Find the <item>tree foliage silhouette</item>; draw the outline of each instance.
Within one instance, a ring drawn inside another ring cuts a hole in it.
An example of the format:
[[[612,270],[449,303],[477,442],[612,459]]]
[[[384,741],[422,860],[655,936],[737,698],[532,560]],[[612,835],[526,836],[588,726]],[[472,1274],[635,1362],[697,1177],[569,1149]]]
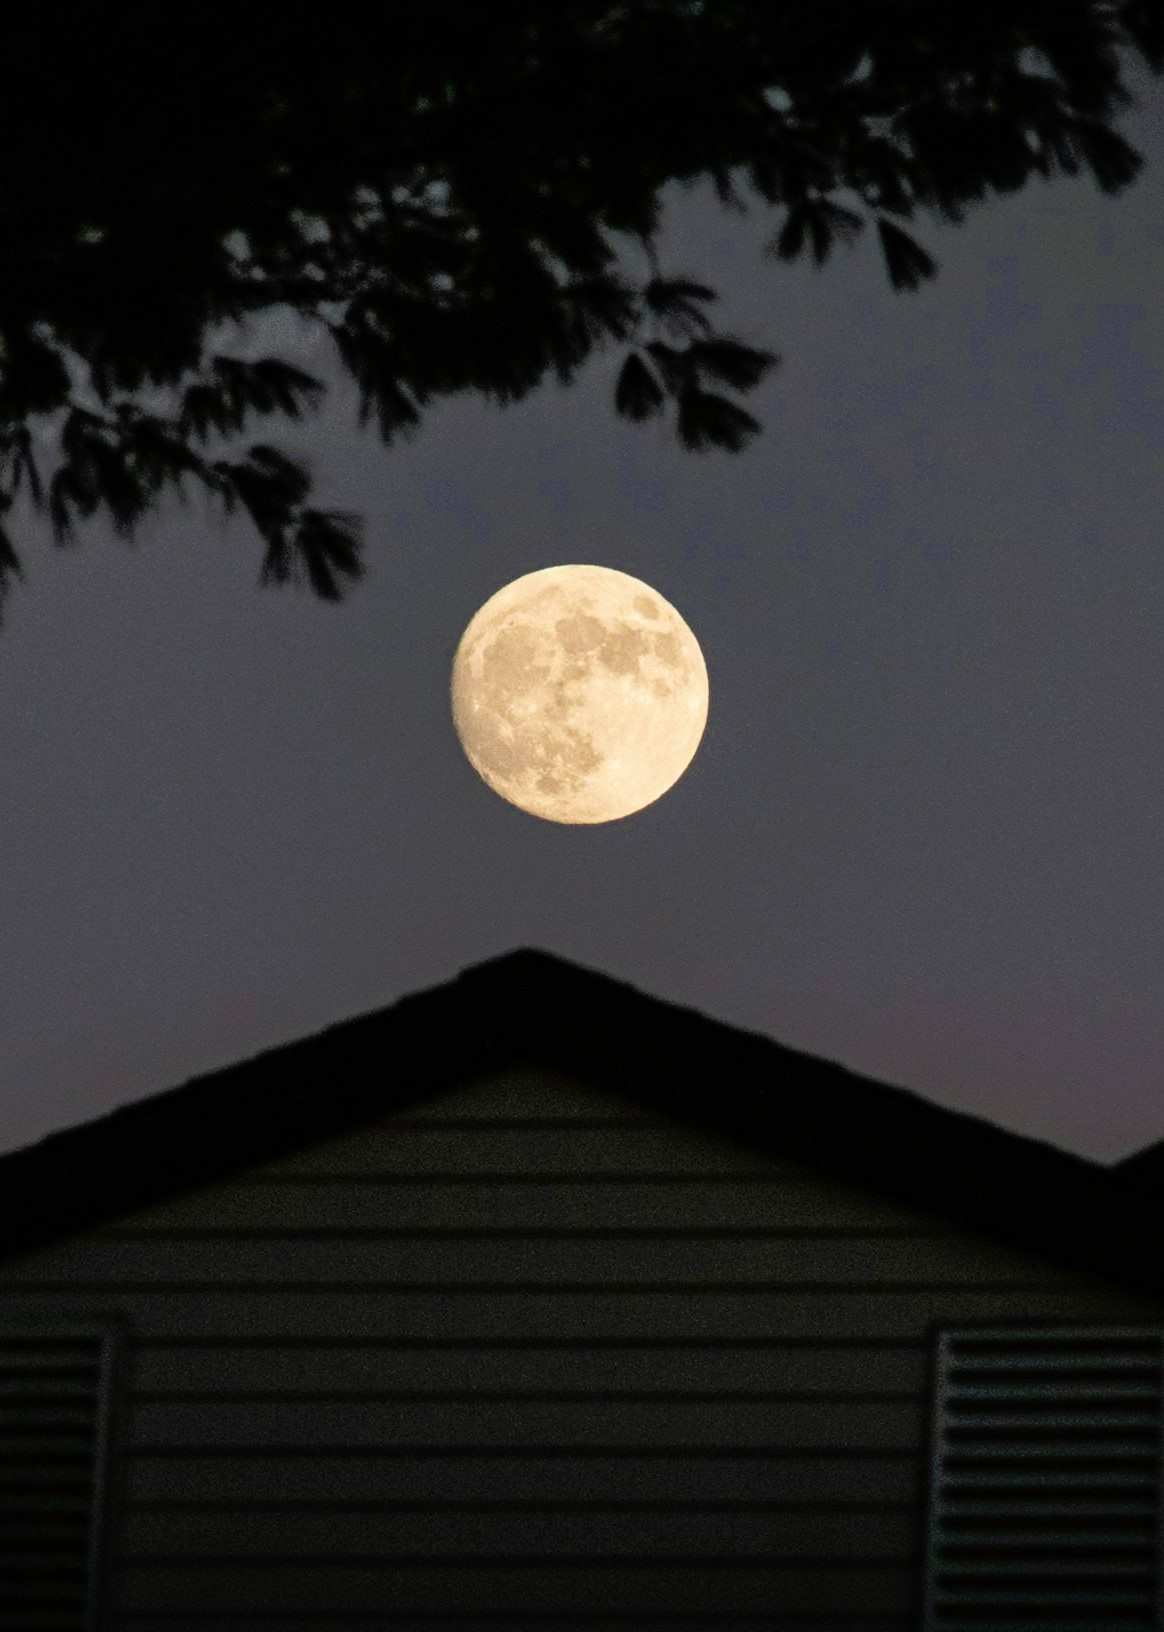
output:
[[[404,0],[318,12],[256,0],[229,8],[214,0],[178,13],[151,0],[78,0],[35,8],[10,26],[0,127],[8,160],[0,299],[0,601],[22,563],[4,520],[24,490],[63,546],[102,507],[127,539],[159,494],[195,479],[231,514],[242,504],[265,545],[261,583],[303,582],[331,601],[363,573],[359,517],[313,507],[307,469],[264,441],[230,459],[200,452],[211,437],[239,437],[254,419],[316,410],[324,388],[312,375],[274,356],[245,362],[214,346],[226,322],[283,306],[325,329],[386,446],[416,432],[431,400],[471,389],[502,405],[523,399],[552,372],[565,385],[597,348],[622,343],[613,408],[631,423],[671,412],[684,448],[740,450],[761,426],[737,401],[781,361],[714,329],[706,310],[716,293],[689,273],[664,274],[655,253],[661,188],[710,176],[723,206],[744,212],[743,180],[778,216],[768,254],[825,265],[838,241],[852,245],[871,221],[892,288],[909,292],[937,273],[936,261],[902,224],[918,214],[956,223],[987,196],[1018,191],[1033,177],[1088,174],[1108,194],[1127,187],[1143,161],[1112,126],[1131,99],[1122,78],[1127,55],[1164,70],[1164,11],[1159,0],[578,0],[482,7],[469,0]],[[637,284],[620,270],[611,232],[638,239],[651,275]],[[38,445],[56,435],[60,460],[51,478],[40,470]]]

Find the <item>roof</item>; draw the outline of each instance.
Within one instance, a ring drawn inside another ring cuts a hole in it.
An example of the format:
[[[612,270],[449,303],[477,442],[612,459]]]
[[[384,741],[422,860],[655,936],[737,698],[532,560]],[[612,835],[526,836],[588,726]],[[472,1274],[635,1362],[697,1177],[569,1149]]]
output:
[[[0,1157],[0,1260],[103,1224],[423,1102],[479,1073],[525,1064],[562,1071],[623,1095],[630,1102],[925,1212],[1141,1291],[1164,1293],[1164,1265],[1158,1246],[1164,1208],[1096,1163],[774,1041],[644,993],[631,985],[536,949],[522,948],[465,970],[443,984],[118,1109]]]
[[[1148,1146],[1113,1164],[1110,1170],[1121,1182],[1138,1190],[1143,1194],[1164,1200],[1164,1139]]]

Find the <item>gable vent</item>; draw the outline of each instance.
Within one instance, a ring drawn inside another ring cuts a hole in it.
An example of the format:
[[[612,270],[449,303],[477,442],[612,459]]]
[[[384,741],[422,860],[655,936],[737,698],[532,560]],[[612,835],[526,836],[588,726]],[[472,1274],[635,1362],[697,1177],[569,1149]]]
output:
[[[1161,1630],[1161,1333],[1090,1328],[970,1329],[940,1333],[937,1341],[924,1632],[1153,1632]]]
[[[0,1328],[0,1630],[10,1632],[97,1632],[99,1621],[100,1546],[114,1333],[56,1327],[52,1331]]]

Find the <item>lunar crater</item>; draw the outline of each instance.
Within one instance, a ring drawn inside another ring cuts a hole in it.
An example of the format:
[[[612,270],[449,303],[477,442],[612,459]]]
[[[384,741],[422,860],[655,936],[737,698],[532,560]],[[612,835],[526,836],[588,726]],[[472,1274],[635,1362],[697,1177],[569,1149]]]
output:
[[[567,617],[559,619],[555,625],[555,630],[562,648],[571,655],[589,651],[601,645],[607,631],[601,620],[585,612],[579,612]]]

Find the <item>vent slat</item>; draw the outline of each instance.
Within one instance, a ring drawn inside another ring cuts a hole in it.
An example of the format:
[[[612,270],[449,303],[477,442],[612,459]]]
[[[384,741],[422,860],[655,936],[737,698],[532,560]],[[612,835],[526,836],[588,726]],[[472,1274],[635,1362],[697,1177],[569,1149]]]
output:
[[[115,1334],[7,1331],[0,1324],[0,1627],[79,1630],[96,1624],[98,1609],[90,1580],[96,1507],[103,1481],[99,1458],[108,1435],[110,1382]]]
[[[1090,1611],[1081,1611],[1073,1607],[1031,1605],[1022,1613],[1022,1620],[1006,1618],[993,1609],[980,1611],[970,1606],[942,1610],[938,1624],[947,1632],[1030,1632],[1101,1632],[1101,1628],[1112,1628],[1122,1632],[1157,1632],[1158,1623],[1154,1615],[1139,1608],[1108,1607]]]
[[[1071,1401],[1122,1402],[1126,1400],[1135,1403],[1156,1398],[1157,1383],[1141,1380],[1128,1381],[1125,1377],[1114,1377],[1109,1383],[1089,1378],[1084,1384],[1071,1377],[1048,1377],[1032,1383],[1024,1383],[1005,1377],[996,1382],[952,1385],[951,1398],[968,1404],[980,1401]]]
[[[1149,1462],[1131,1471],[1117,1474],[1072,1466],[1062,1473],[1048,1468],[1043,1461],[1036,1472],[1030,1465],[1015,1473],[1004,1470],[979,1471],[968,1469],[952,1474],[947,1469],[943,1483],[951,1489],[986,1494],[990,1488],[1031,1486],[1033,1477],[1037,1477],[1039,1484],[1049,1490],[1068,1488],[1082,1490],[1108,1486],[1115,1490],[1142,1490],[1154,1494],[1156,1489],[1156,1472]]]
[[[1102,1386],[1155,1389],[1156,1371],[1138,1359],[1124,1366],[1098,1366],[1091,1357],[1076,1366],[1057,1358],[1033,1365],[1024,1360],[1021,1364],[1007,1367],[951,1367],[949,1374],[950,1387],[960,1392],[972,1392],[979,1387],[990,1389],[1030,1383],[1040,1388],[1056,1386],[1079,1387],[1092,1383]]]
[[[1090,1369],[1103,1372],[1148,1371],[1154,1368],[1151,1352],[1137,1348],[1121,1352],[1119,1347],[1082,1349],[1072,1345],[1032,1345],[1020,1354],[1009,1353],[994,1346],[993,1351],[985,1349],[966,1351],[956,1358],[951,1354],[950,1375],[953,1382],[967,1374],[1027,1371]]]
[[[1061,1519],[1076,1519],[1081,1523],[1107,1523],[1108,1519],[1135,1519],[1136,1523],[1151,1524],[1156,1516],[1156,1503],[1134,1494],[1125,1501],[1091,1501],[1083,1497],[1076,1503],[1048,1501],[1041,1489],[1036,1498],[1037,1508],[1029,1501],[1014,1501],[1014,1493],[1008,1491],[1006,1500],[990,1504],[989,1513],[978,1518],[978,1506],[971,1504],[970,1511],[955,1513],[947,1502],[947,1517],[938,1522],[964,1529],[972,1524],[994,1524],[1000,1518],[1019,1518],[1029,1525],[1034,1513],[1046,1524],[1060,1523]]]
[[[1057,1632],[1085,1616],[1088,1632],[1119,1625],[1131,1632],[1160,1632],[1160,1479],[1163,1333],[996,1330],[939,1334],[936,1360],[924,1632],[998,1632],[1004,1624],[1020,1632]]]
[[[1159,1339],[1154,1333],[1132,1338],[1111,1332],[1093,1333],[1076,1329],[1038,1332],[1028,1330],[1017,1334],[1022,1343],[1021,1355],[1013,1346],[1016,1332],[1008,1331],[993,1337],[982,1335],[952,1334],[948,1342],[949,1355],[955,1360],[966,1356],[994,1358],[1008,1364],[1020,1359],[1022,1363],[1029,1363],[1029,1357],[1042,1354],[1085,1353],[1106,1361],[1110,1357],[1137,1355],[1146,1363],[1158,1359]]]
[[[1036,1580],[1049,1586],[1062,1581],[1094,1582],[1110,1577],[1127,1578],[1128,1582],[1138,1581],[1151,1585],[1155,1577],[1153,1564],[1128,1556],[1093,1557],[1088,1549],[1081,1558],[1079,1549],[1072,1548],[1069,1555],[1057,1557],[1032,1553],[1031,1559],[1012,1560],[978,1556],[960,1559],[957,1548],[946,1548],[943,1552],[950,1565],[938,1576],[939,1585],[948,1590],[961,1590],[962,1585],[985,1581],[1004,1583],[1013,1579],[1025,1586]],[[1125,1555],[1131,1550],[1121,1544],[1121,1553]],[[976,1549],[979,1556],[983,1549]]]
[[[1157,1457],[1154,1445],[1124,1440],[1114,1442],[1105,1437],[1094,1443],[1050,1436],[1044,1442],[1036,1442],[1028,1429],[1010,1439],[1004,1437],[976,1444],[971,1440],[954,1439],[946,1466],[955,1471],[969,1471],[975,1463],[995,1459],[1013,1462],[1017,1468],[1045,1456],[1049,1468],[1069,1465],[1074,1461],[1109,1461],[1115,1471],[1136,1471],[1137,1467],[1154,1465]]]
[[[1043,1614],[1053,1608],[1077,1614],[1082,1606],[1111,1607],[1132,1607],[1143,1610],[1149,1608],[1151,1600],[1147,1593],[1128,1589],[1090,1588],[1072,1586],[1069,1598],[1061,1598],[1047,1592],[1045,1587],[1037,1585],[1029,1589],[1023,1588],[1002,1592],[987,1590],[976,1593],[972,1601],[976,1607],[989,1607],[996,1613],[1014,1613],[1021,1606],[1038,1605]],[[948,1600],[951,1608],[963,1609],[965,1600]]]
[[[1103,1546],[1104,1550],[1132,1546],[1139,1554],[1138,1537],[1142,1534],[1151,1534],[1153,1519],[1137,1520],[1125,1528],[1112,1525],[1110,1520],[1090,1521],[1086,1525],[1066,1527],[1059,1520],[1055,1526],[1032,1527],[1028,1519],[1023,1527],[1008,1532],[997,1529],[989,1537],[990,1547],[1009,1550],[1068,1549],[1077,1557],[1091,1547]],[[968,1528],[959,1523],[942,1524],[943,1543],[949,1556],[958,1556],[961,1551],[983,1546],[987,1528]]]
[[[1038,1409],[1026,1407],[1012,1411],[984,1410],[953,1399],[947,1403],[948,1416],[952,1419],[951,1433],[965,1437],[993,1429],[1051,1432],[1061,1429],[1086,1429],[1093,1432],[1122,1433],[1145,1430],[1152,1434],[1158,1430],[1157,1414],[1154,1401],[1151,1410],[1140,1404],[1133,1406],[1115,1406],[1104,1413],[1099,1406],[1075,1411],[1064,1411],[1053,1402]]]

